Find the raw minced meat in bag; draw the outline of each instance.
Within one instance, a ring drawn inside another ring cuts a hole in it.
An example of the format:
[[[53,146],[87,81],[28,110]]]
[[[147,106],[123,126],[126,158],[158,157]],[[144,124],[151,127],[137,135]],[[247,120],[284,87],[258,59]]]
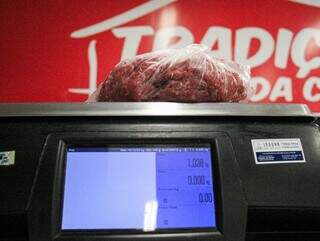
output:
[[[253,91],[250,80],[250,71],[248,66],[244,66],[234,62],[215,58],[209,55],[206,47],[202,45],[191,45],[182,49],[173,49],[165,50],[138,55],[134,58],[122,61],[114,67],[107,79],[99,85],[98,89],[89,97],[88,102],[96,102],[117,101],[121,102],[162,101],[187,102],[237,102],[248,99],[252,94]]]

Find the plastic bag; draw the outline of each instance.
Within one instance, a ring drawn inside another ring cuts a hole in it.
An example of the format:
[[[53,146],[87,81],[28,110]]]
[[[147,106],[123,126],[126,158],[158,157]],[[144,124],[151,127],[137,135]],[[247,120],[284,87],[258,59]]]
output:
[[[206,46],[194,44],[182,49],[171,49],[148,53],[136,56],[135,58],[122,61],[114,67],[107,79],[99,85],[98,89],[89,97],[88,102],[96,102],[117,101],[122,102],[126,101],[130,102],[151,101],[188,102],[237,102],[247,100],[253,94],[253,88],[250,79],[250,70],[248,66],[243,66],[234,62],[214,58],[209,55]]]

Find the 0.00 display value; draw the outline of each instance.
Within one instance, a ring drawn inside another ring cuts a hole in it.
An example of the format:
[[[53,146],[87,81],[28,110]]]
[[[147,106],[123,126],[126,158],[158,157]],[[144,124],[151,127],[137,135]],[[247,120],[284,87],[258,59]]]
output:
[[[212,203],[213,201],[213,197],[212,193],[199,193],[198,198],[199,198],[199,202],[202,203]]]

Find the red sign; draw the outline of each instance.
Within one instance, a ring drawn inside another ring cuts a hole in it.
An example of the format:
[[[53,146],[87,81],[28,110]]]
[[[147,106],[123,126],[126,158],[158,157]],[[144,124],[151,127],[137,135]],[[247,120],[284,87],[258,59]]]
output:
[[[252,80],[257,88],[255,95],[251,98],[252,102],[289,103],[306,103],[315,112],[320,112],[320,3],[316,0],[254,0],[250,1],[244,0],[227,1],[215,0],[208,1],[198,0],[162,0],[108,1],[102,0],[80,1],[73,0],[67,1],[60,0],[40,1],[2,1],[0,18],[1,34],[1,51],[0,102],[46,102],[85,101],[116,63],[125,58],[129,58],[141,53],[166,48],[180,48],[195,42],[207,45],[211,51],[212,56],[234,60],[252,67]]]

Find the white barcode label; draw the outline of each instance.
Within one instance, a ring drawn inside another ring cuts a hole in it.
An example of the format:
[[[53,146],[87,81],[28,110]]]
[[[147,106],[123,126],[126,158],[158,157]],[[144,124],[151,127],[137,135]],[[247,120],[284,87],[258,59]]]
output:
[[[255,139],[251,140],[254,155],[256,164],[267,164],[288,163],[294,163],[305,162],[305,158],[300,138],[289,138],[287,139]]]

